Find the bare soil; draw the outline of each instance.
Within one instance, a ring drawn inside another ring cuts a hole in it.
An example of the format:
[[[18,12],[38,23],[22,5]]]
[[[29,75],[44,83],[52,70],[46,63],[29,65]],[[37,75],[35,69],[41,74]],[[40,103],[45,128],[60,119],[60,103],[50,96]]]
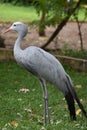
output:
[[[77,23],[73,22],[68,22],[64,27],[59,34],[47,48],[56,49],[54,48],[62,49],[60,48],[65,49],[79,49],[81,48],[79,34]],[[46,27],[46,37],[39,37],[38,32],[38,28],[35,26],[30,27],[32,26],[30,26],[28,35],[23,39],[22,44],[22,48],[25,48],[29,46],[33,45],[41,47],[42,45],[46,43],[46,42],[52,34],[56,28],[57,27]],[[1,36],[5,39],[5,42],[6,48],[13,48],[15,41],[17,37],[17,33],[15,32],[10,32]],[[87,23],[81,23],[81,29],[83,41],[83,45],[84,49],[86,49],[87,51]],[[0,32],[2,32],[8,28],[12,24],[7,24],[1,23],[0,26]]]

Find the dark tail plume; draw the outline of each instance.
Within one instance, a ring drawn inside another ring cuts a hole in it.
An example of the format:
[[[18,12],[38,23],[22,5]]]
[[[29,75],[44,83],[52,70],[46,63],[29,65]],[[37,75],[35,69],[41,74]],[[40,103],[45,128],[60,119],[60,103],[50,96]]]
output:
[[[65,98],[67,102],[69,111],[70,111],[70,116],[71,120],[76,120],[75,105],[74,100],[72,95],[71,92],[67,92],[69,93],[65,94]]]
[[[65,100],[70,100],[68,98],[69,96],[69,98],[72,97],[72,99],[71,100],[73,101],[69,102],[71,101],[68,101],[68,106],[71,106],[71,103],[72,102],[75,102],[73,100],[75,99],[78,104],[78,105],[82,111],[85,117],[87,118],[87,114],[83,106],[80,101],[74,88],[71,80],[69,76],[67,75],[66,74],[67,80],[69,82],[66,82],[68,90],[69,90],[69,93],[66,95],[68,95],[67,99]],[[75,118],[76,120],[76,114],[74,113],[75,107],[74,106],[76,105],[72,105],[72,106],[71,109],[69,109],[72,114],[69,115],[74,115],[71,117],[75,117],[73,119]],[[71,95],[73,96],[70,96]],[[65,95],[65,97],[66,97],[66,96]],[[72,103],[73,104],[75,103]],[[72,109],[74,110],[71,110]]]

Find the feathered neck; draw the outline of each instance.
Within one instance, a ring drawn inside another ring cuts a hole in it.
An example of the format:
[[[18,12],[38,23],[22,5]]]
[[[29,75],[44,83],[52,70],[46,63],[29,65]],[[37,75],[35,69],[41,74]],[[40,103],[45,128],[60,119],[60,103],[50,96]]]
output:
[[[23,35],[18,35],[18,37],[15,43],[14,48],[14,55],[15,55],[22,53],[20,52],[24,50],[21,49],[21,42],[23,38]]]

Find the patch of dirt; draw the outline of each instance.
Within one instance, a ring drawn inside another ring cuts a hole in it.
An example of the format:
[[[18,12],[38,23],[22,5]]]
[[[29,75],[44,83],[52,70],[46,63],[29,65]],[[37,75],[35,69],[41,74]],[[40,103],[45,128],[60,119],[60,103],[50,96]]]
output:
[[[79,33],[77,23],[73,22],[68,22],[64,27],[59,34],[47,48],[51,48],[53,49],[57,48],[62,49],[60,48],[73,49],[80,49],[81,46],[80,43]],[[47,41],[54,31],[56,27],[46,27],[46,37],[39,37],[38,32],[38,31],[37,27],[33,26],[34,27],[30,27],[28,35],[22,40],[22,48],[25,48],[32,45],[39,46],[39,47],[43,45]],[[3,35],[1,36],[3,36],[5,40],[6,48],[13,48],[15,41],[17,37],[17,33],[15,32],[11,32],[7,33]],[[83,45],[84,49],[86,49],[87,51],[87,23],[82,23],[81,25],[81,29],[83,40]],[[4,24],[0,24],[0,32],[2,32],[8,28],[12,24],[6,24],[2,23]]]

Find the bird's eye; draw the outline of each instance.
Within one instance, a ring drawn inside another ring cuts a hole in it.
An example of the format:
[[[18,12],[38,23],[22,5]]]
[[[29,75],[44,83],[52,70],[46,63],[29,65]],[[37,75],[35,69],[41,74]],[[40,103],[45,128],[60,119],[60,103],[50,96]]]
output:
[[[16,24],[13,25],[16,26]]]

